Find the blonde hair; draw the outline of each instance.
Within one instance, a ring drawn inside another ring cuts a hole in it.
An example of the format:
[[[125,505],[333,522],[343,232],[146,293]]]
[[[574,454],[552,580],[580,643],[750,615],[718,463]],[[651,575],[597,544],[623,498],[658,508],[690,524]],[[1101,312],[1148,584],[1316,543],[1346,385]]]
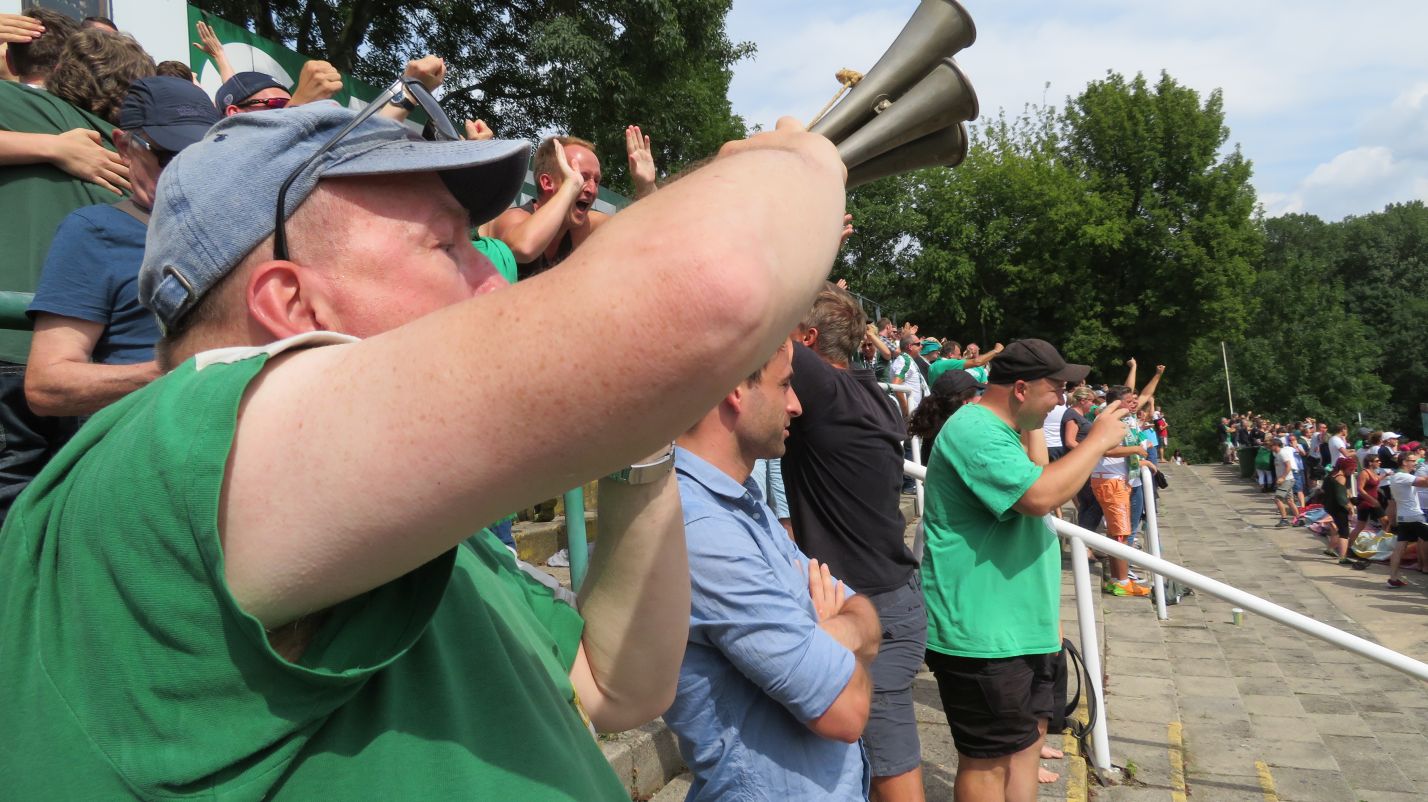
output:
[[[541,141],[534,154],[532,170],[537,183],[541,175],[549,175],[555,178],[560,178],[563,174],[561,167],[557,162],[555,145],[558,141],[563,148],[574,146],[584,147],[594,153],[596,149],[594,144],[587,140],[578,137],[565,135],[549,137]]]

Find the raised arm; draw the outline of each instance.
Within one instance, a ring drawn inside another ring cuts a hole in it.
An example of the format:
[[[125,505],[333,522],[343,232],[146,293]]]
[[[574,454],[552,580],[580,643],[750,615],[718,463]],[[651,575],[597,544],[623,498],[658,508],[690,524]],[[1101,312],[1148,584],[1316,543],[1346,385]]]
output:
[[[997,342],[991,350],[987,352],[965,360],[964,368],[970,368],[979,367],[985,365],[998,356],[1004,349],[1004,344]]]
[[[1127,359],[1128,373],[1124,386],[1129,387],[1132,391],[1136,391],[1137,363],[1135,357]]]
[[[1165,370],[1165,365],[1157,365],[1154,375],[1139,394],[1139,402],[1142,407],[1147,407],[1153,411],[1154,407],[1154,399],[1156,390]]]
[[[304,351],[276,359],[245,396],[225,485],[220,519],[228,581],[243,607],[269,626],[278,625],[386,583],[453,547],[477,525],[643,458],[665,445],[761,363],[801,317],[833,263],[843,209],[842,169],[832,145],[785,122],[777,131],[725,147],[721,159],[614,218],[569,258],[573,269],[545,273],[508,289],[457,304],[360,343]],[[486,344],[508,337],[513,325],[570,343],[567,358],[547,365],[542,388],[511,385],[507,371],[483,356]],[[675,360],[629,320],[656,326],[690,327],[703,333]],[[658,375],[631,382],[626,359],[610,361],[611,348],[633,360],[665,365]],[[543,436],[551,419],[580,436],[572,441]],[[311,415],[317,397],[332,414]],[[324,492],[312,492],[318,476]]]
[[[193,45],[210,57],[219,72],[221,81],[226,82],[236,73],[224,51],[222,43],[209,25],[201,20],[196,23],[197,31],[200,41]]]

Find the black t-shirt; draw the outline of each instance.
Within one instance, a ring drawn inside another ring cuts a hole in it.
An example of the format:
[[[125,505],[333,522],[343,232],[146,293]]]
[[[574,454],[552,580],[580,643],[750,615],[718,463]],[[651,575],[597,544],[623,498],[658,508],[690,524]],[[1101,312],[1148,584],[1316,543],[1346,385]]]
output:
[[[1378,452],[1381,468],[1392,470],[1397,470],[1398,466],[1398,460],[1395,451],[1390,447],[1380,445]]]
[[[827,564],[833,574],[858,593],[873,594],[888,591],[906,584],[916,564],[904,541],[905,522],[899,506],[902,481],[904,424],[894,401],[877,386],[872,371],[834,368],[801,344],[793,344],[793,387],[803,406],[802,415],[793,419],[781,465],[796,539],[804,553]]]

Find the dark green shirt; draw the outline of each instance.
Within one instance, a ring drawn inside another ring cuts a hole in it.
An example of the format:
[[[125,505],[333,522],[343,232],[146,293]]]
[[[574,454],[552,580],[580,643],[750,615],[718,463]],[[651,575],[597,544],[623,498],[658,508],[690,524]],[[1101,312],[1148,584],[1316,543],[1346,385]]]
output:
[[[44,260],[58,225],[71,212],[81,207],[118,201],[120,197],[92,183],[74,178],[50,163],[0,167],[0,267],[0,290],[33,293],[38,285]],[[113,149],[111,138],[113,125],[50,94],[15,82],[0,81],[0,131],[57,134],[84,127],[99,132],[104,146]],[[18,363],[27,361],[30,343],[30,333],[0,330],[0,360]]]

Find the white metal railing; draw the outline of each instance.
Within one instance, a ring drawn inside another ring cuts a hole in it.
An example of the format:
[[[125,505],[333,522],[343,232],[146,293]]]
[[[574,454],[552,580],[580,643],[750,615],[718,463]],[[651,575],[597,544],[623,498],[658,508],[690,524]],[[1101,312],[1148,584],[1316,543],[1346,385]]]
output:
[[[1154,471],[1143,462],[1140,468],[1146,525],[1147,544],[1152,555],[1157,558],[1162,557],[1159,539],[1158,516],[1155,495]],[[1165,595],[1164,577],[1158,572],[1152,572],[1152,587],[1157,616],[1159,620],[1169,620]],[[1131,522],[1133,531],[1136,522]]]
[[[1099,770],[1111,769],[1098,640],[1095,625],[1092,588],[1086,547],[1151,571],[1158,579],[1167,578],[1297,630],[1428,683],[1428,664],[1412,658],[1191,570],[1153,554],[1144,552],[1051,515],[1044,517],[1049,528],[1070,543],[1082,654],[1099,714],[1092,730],[1092,762]],[[917,479],[926,479],[925,468],[905,460],[904,472]],[[1153,549],[1158,551],[1158,524]],[[1154,504],[1152,494],[1147,493],[1147,505]]]

